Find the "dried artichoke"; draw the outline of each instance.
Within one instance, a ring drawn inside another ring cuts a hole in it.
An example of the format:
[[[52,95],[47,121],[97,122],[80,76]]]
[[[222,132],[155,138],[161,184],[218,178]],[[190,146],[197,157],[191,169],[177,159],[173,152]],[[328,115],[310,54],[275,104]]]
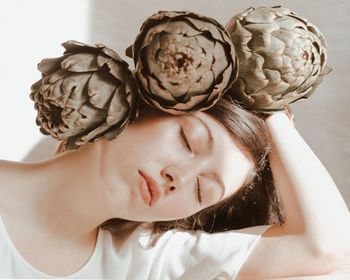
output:
[[[198,110],[204,110],[214,105],[217,101],[231,86],[237,76],[237,63],[234,48],[226,30],[215,20],[192,12],[182,11],[161,11],[145,20],[133,45],[126,50],[126,54],[135,60],[135,75],[141,95],[146,103],[168,113],[175,114],[183,114]]]
[[[250,8],[230,19],[226,27],[229,32],[237,53],[239,61],[239,70],[238,79],[228,93],[254,110],[267,113],[284,109],[287,105],[300,99],[309,97],[321,83],[325,75],[332,69],[326,65],[326,44],[323,35],[313,24],[288,9],[281,6]]]
[[[137,108],[136,104],[138,95],[132,73],[128,68],[128,64],[121,59],[114,51],[101,44],[89,45],[75,41],[67,41],[61,45],[66,49],[63,56],[56,58],[44,59],[38,64],[38,68],[42,73],[42,79],[32,85],[30,97],[35,103],[34,107],[38,111],[36,122],[40,127],[40,131],[46,135],[50,134],[57,139],[66,141],[65,150],[77,149],[82,145],[88,142],[95,142],[103,137],[109,140],[114,139],[124,131],[129,123],[133,122],[137,117]]]

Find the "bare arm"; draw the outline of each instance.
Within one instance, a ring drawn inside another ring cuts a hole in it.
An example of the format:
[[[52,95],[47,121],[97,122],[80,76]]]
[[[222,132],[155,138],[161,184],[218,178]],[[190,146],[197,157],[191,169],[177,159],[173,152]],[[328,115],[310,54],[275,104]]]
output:
[[[350,252],[350,216],[349,211],[334,182],[322,164],[294,127],[292,123],[284,113],[276,113],[265,120],[269,132],[272,148],[269,158],[275,184],[281,196],[285,212],[286,223],[281,226],[276,226],[266,231],[241,269],[239,278],[246,279],[253,277],[280,277],[327,273],[337,268]]]

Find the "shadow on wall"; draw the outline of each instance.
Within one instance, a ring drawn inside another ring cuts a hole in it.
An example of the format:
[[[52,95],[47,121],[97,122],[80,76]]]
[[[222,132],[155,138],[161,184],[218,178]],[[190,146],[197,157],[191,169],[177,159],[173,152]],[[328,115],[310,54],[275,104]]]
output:
[[[295,116],[296,125],[299,132],[325,166],[336,183],[346,201],[350,206],[350,144],[350,119],[347,108],[350,104],[350,97],[347,83],[350,79],[347,62],[350,61],[350,40],[344,38],[350,38],[350,29],[341,27],[350,26],[350,18],[346,15],[350,8],[350,2],[342,0],[332,1],[321,0],[317,1],[297,1],[290,0],[282,2],[284,6],[306,18],[318,27],[326,38],[328,45],[328,63],[334,70],[328,75],[322,85],[312,97],[305,102],[297,102],[291,106]],[[221,0],[213,1],[207,0],[193,1],[177,0],[179,1],[154,0],[150,1],[138,0],[131,1],[125,0],[114,1],[110,0],[91,1],[90,30],[90,43],[102,43],[118,52],[120,56],[128,62],[133,69],[133,61],[125,56],[125,49],[132,44],[144,20],[149,16],[160,10],[190,10],[214,18],[224,26],[233,15],[242,11],[251,6],[277,5],[282,3],[278,1],[233,1]],[[328,21],[323,19],[333,19]]]

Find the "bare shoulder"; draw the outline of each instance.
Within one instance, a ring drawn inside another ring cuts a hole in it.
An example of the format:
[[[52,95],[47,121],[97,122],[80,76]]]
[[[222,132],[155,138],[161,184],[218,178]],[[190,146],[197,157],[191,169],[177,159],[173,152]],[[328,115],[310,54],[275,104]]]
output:
[[[327,259],[327,257],[320,257],[308,247],[301,235],[287,234],[282,226],[270,226],[262,235],[245,261],[240,270],[237,279],[262,279],[284,277],[292,276],[325,274],[334,270],[334,264],[332,259]]]

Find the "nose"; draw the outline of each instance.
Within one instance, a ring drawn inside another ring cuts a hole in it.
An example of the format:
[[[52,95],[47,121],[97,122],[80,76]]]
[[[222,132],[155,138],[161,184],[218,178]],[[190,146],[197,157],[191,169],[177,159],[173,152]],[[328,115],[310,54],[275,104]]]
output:
[[[173,192],[177,190],[179,190],[187,186],[187,187],[192,185],[195,184],[198,173],[196,170],[188,168],[185,170],[177,165],[170,165],[162,169],[161,173],[162,177],[166,180],[166,192]]]

